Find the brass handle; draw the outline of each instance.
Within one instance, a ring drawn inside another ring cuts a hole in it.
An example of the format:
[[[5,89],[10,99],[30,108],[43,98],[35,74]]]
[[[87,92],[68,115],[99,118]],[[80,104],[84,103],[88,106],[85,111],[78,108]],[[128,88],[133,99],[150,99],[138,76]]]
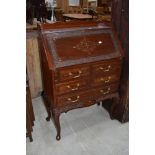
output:
[[[103,78],[99,79],[102,81],[104,81],[104,83],[106,83],[110,82],[111,77],[109,76],[107,80],[106,80]]]
[[[78,72],[78,75],[76,75],[72,78],[77,78],[81,76],[82,71],[80,69]],[[72,76],[74,74],[71,72],[69,72],[69,75]]]
[[[109,93],[111,89],[110,90],[110,86],[107,90],[108,91],[100,90],[100,91],[103,95],[104,93],[104,95]]]
[[[107,72],[110,71],[111,65],[108,65],[107,69],[103,68],[104,67],[99,67],[99,69],[105,71],[103,72]]]
[[[71,86],[69,85],[67,85],[67,89],[68,88],[74,91],[74,90],[78,90],[78,89],[80,85],[79,83],[78,83],[75,88],[71,88]]]
[[[68,98],[68,101],[71,101],[73,103],[77,102],[79,100],[80,96],[77,96],[75,100],[72,100],[72,98]]]

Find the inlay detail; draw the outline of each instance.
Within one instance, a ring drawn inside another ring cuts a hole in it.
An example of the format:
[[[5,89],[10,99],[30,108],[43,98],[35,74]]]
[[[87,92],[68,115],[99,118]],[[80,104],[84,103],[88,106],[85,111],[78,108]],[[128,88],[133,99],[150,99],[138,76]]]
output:
[[[94,42],[89,40],[84,37],[85,38],[81,40],[80,43],[75,46],[73,46],[73,48],[86,52],[90,53],[95,50],[93,49],[96,49],[98,45],[99,46],[100,46],[102,42],[101,41],[97,42]]]

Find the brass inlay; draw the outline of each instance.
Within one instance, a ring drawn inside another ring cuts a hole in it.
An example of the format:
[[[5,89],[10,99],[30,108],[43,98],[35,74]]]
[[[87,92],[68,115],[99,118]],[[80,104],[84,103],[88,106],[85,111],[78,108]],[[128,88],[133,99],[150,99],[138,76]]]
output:
[[[77,90],[78,90],[78,89],[80,85],[79,83],[78,83],[75,88],[73,88],[69,85],[67,85],[67,88],[71,89],[72,91]]]
[[[78,101],[80,97],[81,96],[77,96],[75,100],[71,99],[73,98],[68,98],[67,100],[72,102],[73,103]]]
[[[82,71],[80,70],[79,70],[77,75],[75,75],[71,72],[69,72],[69,76],[72,76],[74,77],[72,78],[77,78],[81,76]],[[73,75],[74,75],[75,76],[73,76]]]
[[[104,71],[105,72],[109,72],[111,67],[111,65],[108,65],[107,68],[99,67],[99,69]]]
[[[82,51],[87,52],[90,54],[92,54],[90,53],[94,51],[94,49],[98,48],[96,47],[102,44],[102,41],[96,42],[91,41],[84,37],[84,39],[80,41],[81,42],[72,48],[74,48]]]
[[[110,86],[107,90],[108,91],[100,90],[100,91],[103,95],[104,93],[104,95],[109,93],[111,89],[110,90]]]
[[[109,76],[108,79],[102,78],[101,77],[100,81],[104,81],[104,83],[106,83],[110,82],[111,76]]]

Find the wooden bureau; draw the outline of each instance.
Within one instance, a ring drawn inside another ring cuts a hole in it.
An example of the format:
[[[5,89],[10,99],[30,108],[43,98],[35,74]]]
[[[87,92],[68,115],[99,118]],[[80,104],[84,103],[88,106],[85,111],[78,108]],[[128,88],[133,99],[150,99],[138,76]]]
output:
[[[114,99],[115,103],[119,101],[119,89],[121,70],[122,66],[123,54],[116,37],[111,29],[107,26],[102,23],[96,22],[70,22],[63,24],[65,23],[45,24],[39,25],[40,39],[40,55],[42,67],[43,82],[44,90],[43,95],[48,114],[47,121],[49,121],[52,117],[57,130],[56,140],[60,140],[60,135],[61,129],[60,124],[59,117],[61,113],[66,112],[72,109],[90,106],[95,104],[106,99]]]

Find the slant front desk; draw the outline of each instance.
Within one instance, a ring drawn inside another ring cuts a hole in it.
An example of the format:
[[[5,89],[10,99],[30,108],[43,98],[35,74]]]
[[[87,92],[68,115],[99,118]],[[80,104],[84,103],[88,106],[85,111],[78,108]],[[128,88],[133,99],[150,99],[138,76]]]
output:
[[[60,124],[59,117],[61,113],[66,112],[73,109],[85,107],[93,105],[97,103],[106,99],[113,99],[113,105],[119,101],[119,88],[123,54],[115,36],[111,29],[101,23],[91,22],[70,22],[66,23],[44,24],[39,26],[40,30],[41,56],[43,79],[44,90],[43,95],[48,113],[47,122],[52,118],[56,127],[57,133],[56,139],[60,140],[60,135],[61,129]]]

